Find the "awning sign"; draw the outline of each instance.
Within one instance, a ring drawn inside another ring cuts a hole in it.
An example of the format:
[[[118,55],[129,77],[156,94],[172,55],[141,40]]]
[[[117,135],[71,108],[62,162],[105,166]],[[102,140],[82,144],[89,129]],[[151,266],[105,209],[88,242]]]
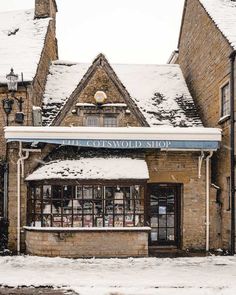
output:
[[[31,139],[24,138],[18,139],[17,138],[9,140],[11,141],[34,142],[38,142],[56,144],[71,146],[85,147],[96,148],[121,149],[196,149],[217,150],[219,147],[219,141],[209,141],[187,140],[126,140],[88,139],[42,139],[44,138],[36,139],[37,138]]]

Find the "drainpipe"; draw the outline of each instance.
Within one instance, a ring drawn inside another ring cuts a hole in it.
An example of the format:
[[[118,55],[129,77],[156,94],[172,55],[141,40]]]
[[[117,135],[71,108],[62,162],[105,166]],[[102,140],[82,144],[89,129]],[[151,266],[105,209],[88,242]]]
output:
[[[236,53],[235,49],[230,55],[229,57],[231,66],[230,81],[230,107],[231,105],[230,112],[231,122],[230,143],[230,155],[231,177],[231,241],[230,254],[234,256],[235,250],[235,157],[235,125],[235,116],[234,114],[235,110],[234,95],[235,97],[234,86],[234,66]]]
[[[19,158],[17,162],[17,252],[19,256],[21,248],[20,246],[21,238],[20,240],[21,222],[21,175],[23,178],[24,172],[24,160],[28,159],[30,151],[31,152],[41,152],[41,150],[39,149],[23,149],[22,151],[22,142],[19,142]],[[25,152],[25,156],[24,156],[22,152]]]
[[[8,206],[8,164],[6,161],[4,164],[4,202],[3,215],[6,220],[8,219],[8,208],[7,210]]]
[[[209,207],[210,199],[210,158],[212,157],[213,153],[213,151],[210,151],[210,153],[206,158],[206,252],[210,251],[209,250],[210,230],[210,205]]]
[[[19,142],[19,158],[17,162],[17,250],[18,256],[20,253],[20,239],[21,221],[21,166],[24,160],[28,158],[29,156],[29,152],[27,151],[25,155],[26,156],[23,156],[22,151],[22,142]]]

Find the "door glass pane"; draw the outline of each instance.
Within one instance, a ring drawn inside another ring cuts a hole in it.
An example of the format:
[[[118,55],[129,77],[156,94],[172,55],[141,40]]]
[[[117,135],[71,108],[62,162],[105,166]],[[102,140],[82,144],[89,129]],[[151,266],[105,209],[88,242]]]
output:
[[[158,239],[158,233],[156,229],[152,229],[151,232],[151,240],[153,241],[157,241]]]
[[[174,240],[174,228],[168,228],[167,231],[167,240],[172,241]]]
[[[159,215],[159,226],[162,227],[166,227],[166,215]]]
[[[174,207],[174,194],[172,193],[168,195],[167,196],[167,212],[170,213],[174,213],[175,208]]]
[[[151,217],[151,227],[158,227],[158,217]]]
[[[167,227],[174,227],[174,215],[167,215]]]
[[[166,236],[167,230],[166,228],[159,228],[159,240],[166,240]]]
[[[177,211],[176,198],[177,190],[175,187],[159,185],[151,185],[150,194],[150,209],[149,213],[150,217],[150,224],[152,229],[151,236],[151,241],[161,245],[168,244],[176,244],[176,228],[177,224],[175,223]]]

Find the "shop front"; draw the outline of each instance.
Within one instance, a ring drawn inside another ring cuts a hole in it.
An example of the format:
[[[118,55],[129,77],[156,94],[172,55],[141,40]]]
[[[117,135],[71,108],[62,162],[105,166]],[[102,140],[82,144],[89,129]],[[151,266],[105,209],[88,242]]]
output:
[[[19,253],[24,242],[27,253],[35,255],[73,257],[140,257],[148,256],[149,247],[173,247],[177,249],[197,248],[204,249],[209,239],[210,200],[209,169],[209,160],[213,152],[218,148],[221,138],[219,130],[204,128],[172,128],[168,129],[146,128],[104,128],[55,127],[44,127],[43,134],[41,128],[7,127],[6,134],[9,144],[19,141],[18,171],[14,174],[17,179],[17,200],[18,206],[25,202],[25,209],[17,211],[17,242]],[[35,161],[36,154],[39,153],[38,147],[41,147],[40,161]],[[68,159],[59,149],[68,148]],[[32,143],[37,144],[37,149],[28,146]],[[76,152],[72,156],[69,147]],[[49,154],[48,145],[53,146]],[[24,166],[24,177],[20,172]],[[30,153],[32,158],[26,159]],[[12,168],[12,178],[14,173]]]

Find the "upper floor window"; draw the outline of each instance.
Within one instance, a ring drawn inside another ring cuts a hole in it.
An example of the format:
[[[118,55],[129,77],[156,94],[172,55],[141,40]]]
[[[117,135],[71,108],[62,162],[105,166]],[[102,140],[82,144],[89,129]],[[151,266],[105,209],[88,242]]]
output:
[[[104,127],[117,127],[117,118],[115,117],[109,116],[105,116],[103,122]]]
[[[221,88],[221,117],[223,117],[229,115],[230,115],[230,86],[228,82],[227,84],[226,84],[222,87]]]
[[[107,116],[91,115],[87,115],[86,118],[86,126],[93,127],[117,127],[118,125],[117,117],[113,116]]]
[[[99,127],[100,125],[100,123],[99,116],[93,115],[89,115],[88,117],[87,115],[86,122],[86,126],[95,127]]]

